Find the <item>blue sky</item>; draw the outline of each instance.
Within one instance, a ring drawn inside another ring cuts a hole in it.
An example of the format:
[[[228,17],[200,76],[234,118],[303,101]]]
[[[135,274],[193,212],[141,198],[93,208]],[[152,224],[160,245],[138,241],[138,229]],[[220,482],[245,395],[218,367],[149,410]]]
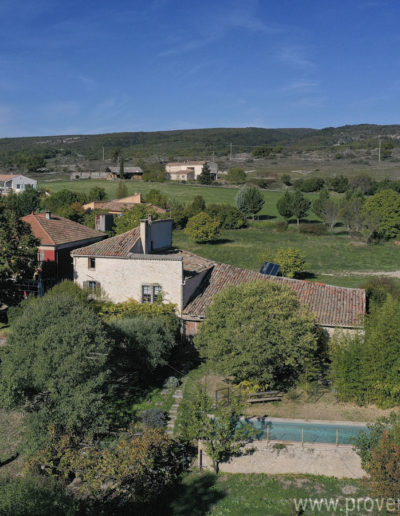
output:
[[[321,127],[360,123],[399,124],[400,62],[400,2],[396,0],[149,0],[0,0],[0,137],[14,136],[161,130],[212,127]]]

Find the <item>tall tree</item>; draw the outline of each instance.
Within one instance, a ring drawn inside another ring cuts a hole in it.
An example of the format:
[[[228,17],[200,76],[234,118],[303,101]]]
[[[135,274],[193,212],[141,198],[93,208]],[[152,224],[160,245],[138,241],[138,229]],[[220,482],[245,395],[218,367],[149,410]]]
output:
[[[288,287],[268,281],[258,281],[227,288],[215,296],[211,305],[207,311],[206,318],[194,340],[196,346],[202,356],[208,359],[218,372],[232,376],[236,382],[247,380],[260,384],[270,389],[290,387],[299,375],[308,371],[317,351],[317,340],[314,318],[300,305],[296,294]]]
[[[340,211],[340,202],[336,199],[327,199],[321,207],[321,217],[325,223],[329,226],[330,231],[333,232],[334,228],[337,223],[339,219]]]
[[[119,179],[122,180],[125,178],[124,167],[124,158],[121,156],[119,160]]]
[[[294,214],[292,204],[292,199],[293,195],[287,190],[286,190],[283,196],[278,199],[276,206],[279,214],[287,221],[291,220],[290,219]]]
[[[128,189],[126,183],[123,181],[119,180],[118,183],[117,187],[116,196],[117,199],[121,199],[128,196]]]
[[[212,184],[213,180],[211,173],[210,167],[209,167],[208,163],[205,163],[202,168],[202,171],[198,178],[199,183],[207,185]]]
[[[28,412],[27,420],[26,444],[30,452],[40,449],[48,441],[50,433],[54,431],[59,435],[65,432],[81,437],[88,436],[104,431],[107,427],[107,419],[104,408],[105,386],[108,375],[107,362],[110,341],[103,325],[96,315],[83,301],[79,302],[77,296],[58,289],[55,293],[50,292],[42,298],[32,299],[25,304],[21,315],[13,321],[13,332],[9,339],[0,367],[0,403],[3,408],[8,408],[25,406]]]
[[[15,211],[7,209],[0,205],[0,301],[6,302],[13,301],[18,301],[18,293],[13,285],[10,284],[10,280],[20,280],[24,278],[32,279],[37,263],[37,248],[39,241],[33,236],[29,225],[21,221]]]
[[[255,214],[259,213],[263,207],[265,203],[264,198],[260,189],[254,186],[244,185],[238,192],[235,199],[236,205],[239,210],[248,217],[248,216],[252,216],[254,220]]]
[[[297,222],[297,226],[299,226],[300,220],[307,215],[311,205],[311,202],[307,199],[304,196],[299,190],[296,190],[292,197],[292,206],[293,214],[296,218]]]

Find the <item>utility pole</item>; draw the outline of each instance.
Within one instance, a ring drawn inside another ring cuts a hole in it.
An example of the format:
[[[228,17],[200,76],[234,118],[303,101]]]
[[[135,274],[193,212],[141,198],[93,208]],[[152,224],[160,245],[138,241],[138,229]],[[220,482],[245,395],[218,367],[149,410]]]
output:
[[[378,157],[378,160],[380,163],[381,159],[381,139],[379,139]]]
[[[232,161],[232,143],[230,143],[230,161]]]

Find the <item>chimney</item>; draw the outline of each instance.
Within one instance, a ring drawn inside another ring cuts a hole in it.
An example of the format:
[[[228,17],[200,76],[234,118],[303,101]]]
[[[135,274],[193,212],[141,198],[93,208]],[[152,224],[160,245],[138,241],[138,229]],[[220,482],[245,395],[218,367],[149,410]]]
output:
[[[51,220],[52,216],[51,218],[51,211],[46,211],[46,218],[47,220]]]
[[[147,219],[142,219],[140,222],[140,236],[142,245],[143,253],[147,255],[150,249],[150,228],[151,220]]]

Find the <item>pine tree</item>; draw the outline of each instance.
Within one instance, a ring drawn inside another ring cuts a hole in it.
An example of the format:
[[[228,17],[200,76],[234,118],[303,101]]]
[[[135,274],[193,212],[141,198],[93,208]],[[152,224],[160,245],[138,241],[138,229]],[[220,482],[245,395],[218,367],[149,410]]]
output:
[[[296,218],[297,222],[297,226],[299,227],[300,219],[305,217],[307,215],[310,208],[311,202],[307,199],[304,196],[299,190],[296,190],[292,197],[292,206],[293,214]]]
[[[119,175],[120,180],[124,179],[125,176],[124,171],[124,158],[122,157],[120,157]]]
[[[119,199],[123,199],[121,198],[127,197],[128,193],[127,185],[122,181],[120,180],[118,183],[116,194],[116,198]]]
[[[283,196],[279,198],[279,199],[276,206],[279,214],[288,222],[290,219],[294,214],[292,206],[292,194],[287,190],[286,190]]]
[[[213,183],[213,179],[211,175],[211,171],[209,166],[206,162],[202,167],[202,171],[198,178],[199,183],[208,185]]]

